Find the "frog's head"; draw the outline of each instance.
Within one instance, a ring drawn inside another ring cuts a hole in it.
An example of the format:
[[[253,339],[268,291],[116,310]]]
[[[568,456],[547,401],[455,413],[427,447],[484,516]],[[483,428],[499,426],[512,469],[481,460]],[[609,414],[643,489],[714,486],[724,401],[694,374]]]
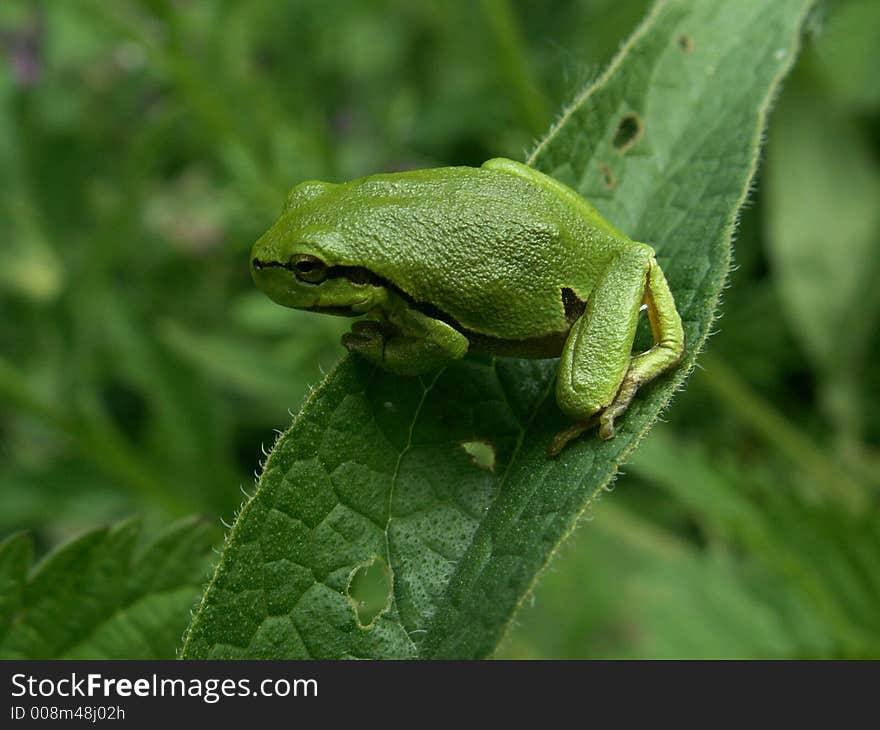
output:
[[[319,182],[305,182],[294,188],[289,197],[283,214],[276,224],[255,243],[251,253],[251,271],[254,283],[274,301],[288,307],[348,316],[356,316],[371,310],[385,294],[385,284],[368,270],[341,260],[342,253],[348,249],[344,237],[334,222],[340,208],[336,190],[342,186]]]

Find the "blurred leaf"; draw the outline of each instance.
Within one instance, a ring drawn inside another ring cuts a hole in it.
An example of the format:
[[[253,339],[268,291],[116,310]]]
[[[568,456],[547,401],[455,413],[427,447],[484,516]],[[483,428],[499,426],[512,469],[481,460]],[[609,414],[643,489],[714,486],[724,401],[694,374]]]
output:
[[[872,293],[880,259],[880,170],[859,130],[840,115],[828,101],[802,85],[789,87],[774,114],[766,173],[768,243],[782,302],[804,347],[818,369],[825,372],[849,361],[875,321],[879,298]]]
[[[162,476],[162,488],[177,502],[177,512],[188,511],[201,504],[225,505],[223,486],[227,486],[227,494],[234,491],[235,476],[231,468],[227,432],[222,423],[222,403],[203,380],[185,369],[186,363],[172,356],[152,334],[147,317],[123,308],[112,308],[108,294],[100,291],[81,307],[86,311],[93,310],[96,321],[100,321],[108,340],[128,355],[123,362],[113,362],[110,366],[117,372],[121,382],[142,398],[145,406],[145,441],[150,447],[150,468]],[[90,416],[105,419],[104,405],[92,403]],[[205,475],[202,460],[206,452],[213,454],[210,475]],[[185,494],[179,494],[176,485],[184,481],[190,486]],[[100,352],[104,359],[112,359],[114,354],[103,347]]]
[[[167,321],[160,324],[158,331],[160,339],[171,349],[197,366],[207,375],[219,382],[251,396],[275,401],[289,408],[301,401],[305,391],[304,383],[290,381],[290,373],[266,348],[244,347],[241,341],[219,335],[212,336],[185,330],[175,322]]]
[[[30,574],[30,540],[24,535],[12,536],[0,548],[0,659],[171,659],[210,562],[210,546],[217,537],[217,529],[200,518],[188,518],[172,524],[141,550],[134,551],[141,524],[133,519],[109,528],[92,531],[64,545],[45,558]]]
[[[723,555],[693,551],[677,561],[646,566],[624,588],[623,618],[639,624],[639,635],[628,653],[631,657],[648,657],[660,659],[714,659],[779,658],[795,654],[799,645],[785,619],[753,591],[749,578],[735,560]]]
[[[538,88],[532,75],[528,60],[523,53],[524,49],[518,20],[511,7],[509,0],[481,0],[480,6],[488,28],[490,36],[494,42],[501,71],[507,85],[517,102],[522,126],[535,135],[540,135],[551,120],[546,98]]]
[[[14,619],[22,604],[26,582],[26,578],[32,559],[32,544],[25,533],[18,533],[9,537],[0,544],[0,646],[2,646]]]
[[[318,377],[320,364],[331,365],[340,357],[339,342],[341,335],[350,325],[331,320],[331,326],[321,326],[321,322],[329,318],[304,317],[302,312],[285,311],[275,306],[284,315],[283,322],[288,341],[295,346],[275,345],[271,346],[223,334],[209,335],[184,329],[180,324],[169,320],[159,323],[158,332],[160,339],[170,348],[217,382],[249,396],[274,404],[284,410],[297,407],[306,395],[309,387]],[[259,323],[266,328],[272,327],[275,323],[267,319]]]
[[[828,18],[816,45],[819,69],[825,79],[827,86],[840,101],[852,107],[877,109],[880,104],[880,74],[876,73],[880,65],[880,4],[874,0],[837,0],[828,4]]]
[[[92,465],[86,461],[45,458],[43,464],[16,468],[12,464],[0,473],[0,499],[4,508],[0,511],[0,535],[26,529],[44,543],[54,544],[96,524],[96,519],[107,523],[133,510],[131,495],[119,490],[114,480],[96,474]],[[55,511],[50,521],[46,513],[49,500]]]
[[[813,624],[821,627],[827,648],[841,656],[868,657],[880,650],[875,638],[880,628],[880,616],[875,607],[880,604],[880,584],[874,567],[880,562],[880,533],[871,514],[857,518],[833,505],[818,504],[787,486],[757,475],[744,479],[744,465],[711,460],[703,447],[681,441],[668,432],[658,428],[628,464],[627,471],[645,477],[682,503],[710,538],[744,547],[749,557],[782,580],[789,595],[796,596],[802,610],[807,608]],[[809,646],[812,642],[801,639],[800,646]]]
[[[613,500],[607,498],[595,510],[595,519],[575,536],[564,563],[544,577],[533,606],[522,609],[516,620],[521,623],[498,654],[499,658],[517,657],[681,659],[699,658],[728,659],[834,655],[834,642],[827,625],[776,575],[754,560],[752,555],[711,539],[707,548],[700,540],[682,539],[680,532],[659,527],[627,508],[619,508],[621,498],[643,505],[646,486],[645,481],[628,478],[619,480]],[[667,491],[662,493],[664,505],[679,506]]]
[[[613,499],[597,507],[589,530],[580,531],[566,563],[543,580],[535,606],[517,616],[523,623],[500,653],[559,657],[720,658],[866,658],[878,655],[880,584],[875,566],[880,559],[880,531],[872,517],[855,519],[837,509],[820,506],[745,457],[735,461],[710,453],[709,446],[679,438],[667,425],[656,428],[625,467],[627,477],[619,480]],[[649,497],[655,486],[659,505],[680,511],[668,530],[660,527]]]
[[[430,380],[397,378],[349,358],[327,378],[271,452],[254,498],[248,502],[232,529],[220,563],[191,626],[182,653],[187,658],[252,657],[483,657],[493,650],[515,610],[556,547],[657,416],[688,368],[643,390],[610,443],[588,438],[568,448],[558,460],[547,459],[543,449],[565,422],[549,397],[555,361],[470,360],[452,365]],[[730,235],[754,169],[768,100],[793,59],[808,0],[763,3],[680,1],[660,2],[602,79],[575,100],[529,162],[575,187],[634,238],[655,244],[684,319],[691,365],[708,331],[728,265]],[[386,562],[393,578],[387,608],[367,627],[360,626],[349,588],[355,573],[378,560]],[[479,468],[460,445],[480,439],[496,449],[495,471]],[[637,115],[643,132],[629,150],[614,149],[621,120]]]
[[[62,264],[54,253],[31,209],[18,195],[0,207],[0,235],[7,243],[0,251],[0,290],[5,289],[39,303],[49,302],[57,297],[64,284],[64,272]]]
[[[765,178],[768,206],[766,215],[767,241],[780,299],[793,330],[821,380],[823,404],[840,441],[858,442],[863,407],[860,381],[866,345],[880,313],[880,299],[875,284],[880,265],[880,168],[860,130],[826,98],[802,82],[789,87],[775,112]]]

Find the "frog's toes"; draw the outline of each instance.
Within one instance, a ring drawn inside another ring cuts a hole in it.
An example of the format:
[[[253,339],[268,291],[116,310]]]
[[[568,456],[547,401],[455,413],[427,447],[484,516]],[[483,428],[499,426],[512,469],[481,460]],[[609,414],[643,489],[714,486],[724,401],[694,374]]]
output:
[[[578,438],[586,432],[595,427],[599,419],[599,415],[594,415],[584,420],[576,422],[566,429],[556,434],[546,449],[548,456],[554,457],[558,456],[567,445]]]
[[[627,378],[622,385],[617,395],[612,403],[606,408],[602,412],[599,419],[600,426],[599,431],[599,437],[604,440],[612,439],[615,434],[615,419],[625,414],[637,391],[638,384],[637,381]]]
[[[615,433],[614,421],[616,413],[614,409],[610,408],[604,410],[599,418],[599,438],[603,440],[608,440],[614,437]]]

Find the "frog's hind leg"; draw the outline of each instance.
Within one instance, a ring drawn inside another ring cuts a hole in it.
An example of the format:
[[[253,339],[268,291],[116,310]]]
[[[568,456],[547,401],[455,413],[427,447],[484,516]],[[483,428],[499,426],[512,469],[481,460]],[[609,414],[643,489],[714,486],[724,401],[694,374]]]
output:
[[[654,343],[651,349],[632,358],[626,375],[612,403],[602,413],[600,419],[600,438],[607,439],[614,435],[614,419],[625,412],[640,386],[665,372],[679,363],[685,354],[685,341],[682,323],[663,272],[652,256],[644,298],[653,335]]]
[[[609,265],[594,287],[583,313],[572,326],[563,349],[556,384],[556,400],[562,411],[578,423],[558,434],[548,450],[556,454],[570,441],[598,422],[599,414],[613,402],[623,382],[630,364],[632,347],[651,260],[651,251],[646,247],[638,246],[625,249]]]
[[[583,314],[572,327],[562,353],[556,387],[556,397],[561,410],[579,423],[558,434],[547,450],[552,454],[558,453],[569,442],[599,421],[601,439],[614,436],[614,419],[625,411],[640,385],[674,365],[683,354],[683,331],[668,286],[649,246],[637,245],[623,251],[611,263],[594,288]],[[631,353],[642,303],[646,302],[656,345],[649,351],[634,358]]]

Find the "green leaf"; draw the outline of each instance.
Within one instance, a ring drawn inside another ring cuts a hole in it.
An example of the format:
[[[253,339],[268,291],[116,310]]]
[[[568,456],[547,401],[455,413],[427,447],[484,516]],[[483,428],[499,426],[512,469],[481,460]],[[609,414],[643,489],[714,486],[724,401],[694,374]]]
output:
[[[26,582],[26,575],[32,559],[32,544],[26,533],[16,533],[0,543],[0,647],[8,632],[14,617],[21,606]]]
[[[157,328],[160,339],[171,349],[188,360],[208,377],[243,394],[280,406],[282,410],[299,405],[310,387],[305,374],[318,371],[319,364],[324,361],[332,365],[338,357],[339,336],[346,330],[345,322],[337,318],[316,318],[305,312],[296,312],[302,316],[293,324],[287,319],[286,333],[296,332],[297,341],[285,350],[267,346],[261,342],[242,340],[228,333],[213,335],[194,331],[170,320],[160,322]],[[314,327],[314,321],[330,320],[330,326]],[[327,355],[332,343],[332,358]]]
[[[867,339],[880,298],[871,294],[880,264],[880,205],[880,167],[873,161],[869,143],[860,134],[858,128],[835,109],[832,103],[801,83],[791,85],[774,116],[767,167],[768,241],[780,296],[794,330],[817,369],[826,370],[847,359]]]
[[[817,70],[822,74],[829,89],[838,100],[850,107],[875,111],[880,103],[880,75],[876,74],[880,62],[880,5],[874,0],[836,0],[828,9],[828,17],[816,47],[819,62]]]
[[[783,312],[817,375],[824,408],[839,439],[859,440],[863,407],[860,380],[865,363],[865,349],[880,315],[880,299],[875,284],[880,267],[880,170],[869,144],[856,124],[842,113],[829,98],[799,80],[787,90],[773,119],[766,175],[767,216],[766,221],[768,247]]]
[[[615,226],[656,247],[684,321],[690,351],[678,373],[642,390],[611,442],[585,437],[553,461],[544,454],[549,441],[566,423],[551,395],[556,361],[469,358],[426,380],[394,377],[353,359],[345,359],[314,394],[269,456],[255,495],[244,507],[229,536],[220,563],[189,630],[182,653],[185,658],[254,657],[485,657],[493,651],[515,612],[555,550],[682,383],[707,334],[728,268],[730,237],[756,163],[767,107],[798,46],[799,28],[810,0],[659,2],[604,75],[574,101],[528,162],[580,190]],[[386,608],[366,626],[358,622],[357,599],[350,595],[353,576],[379,560],[389,567],[390,587]],[[492,445],[495,458],[472,458],[474,441]]]
[[[500,658],[526,657],[679,659],[686,658],[781,658],[802,655],[804,643],[796,631],[806,610],[799,604],[800,613],[782,612],[764,594],[767,585],[783,596],[785,585],[774,575],[769,576],[720,542],[703,546],[657,524],[656,514],[640,518],[633,510],[620,506],[635,485],[628,479],[618,490],[623,499],[605,500],[597,508],[590,529],[580,531],[565,545],[566,558],[543,578],[537,600],[517,614],[517,629],[499,651]],[[677,507],[674,499],[665,499],[664,506]],[[644,501],[644,488],[639,488],[640,504]]]
[[[142,550],[135,550],[141,528],[139,520],[129,520],[108,528],[91,531],[55,550],[29,574],[31,559],[31,540],[24,534],[15,535],[0,545],[0,659],[172,659],[187,620],[187,613],[196,601],[210,562],[210,547],[217,535],[216,528],[200,518],[187,518],[170,525]]]
[[[880,615],[876,610],[880,597],[880,582],[873,567],[880,561],[880,533],[871,514],[856,517],[838,505],[817,503],[814,494],[803,494],[772,474],[748,473],[748,467],[739,462],[726,463],[709,457],[703,448],[680,440],[665,429],[657,432],[626,468],[628,472],[646,478],[686,508],[714,545],[729,541],[740,553],[772,573],[771,585],[784,588],[784,594],[813,625],[822,629],[825,656],[867,657],[876,654]],[[783,623],[793,627],[790,615]],[[803,655],[811,655],[812,645]]]

